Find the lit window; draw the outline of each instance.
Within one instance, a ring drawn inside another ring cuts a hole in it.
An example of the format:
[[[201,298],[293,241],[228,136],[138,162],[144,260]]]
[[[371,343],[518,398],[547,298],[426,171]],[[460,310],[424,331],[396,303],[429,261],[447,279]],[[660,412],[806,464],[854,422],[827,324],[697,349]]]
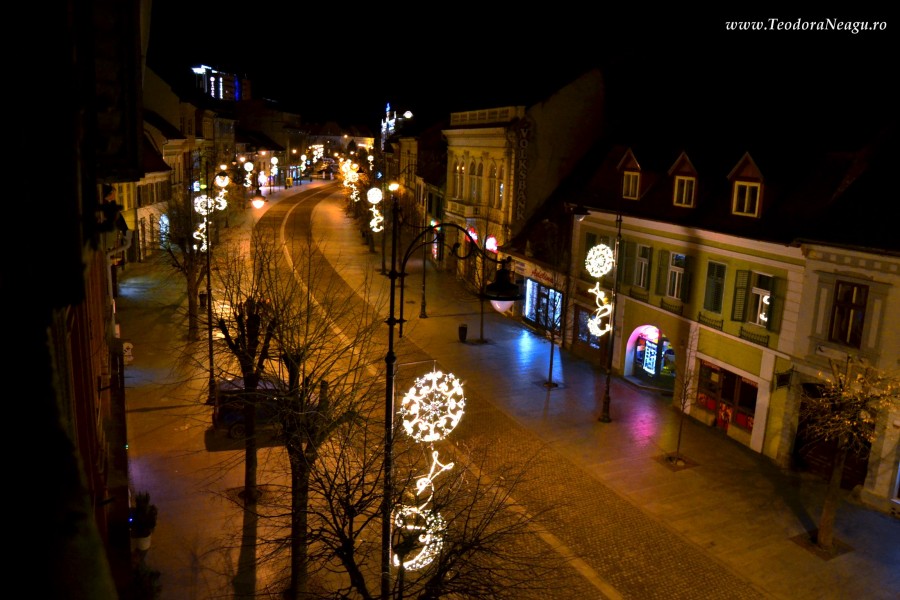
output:
[[[737,215],[752,216],[754,217],[759,216],[759,206],[760,184],[747,182],[735,182],[734,186],[733,207],[733,213]]]
[[[770,315],[770,309],[772,290],[772,276],[755,273],[753,275],[753,285],[750,291],[750,300],[748,317],[747,321],[767,328]]]
[[[626,171],[623,177],[623,198],[630,199],[637,199],[638,197],[639,183],[640,173],[636,172]]]
[[[692,177],[676,176],[675,180],[674,195],[673,201],[676,206],[689,207],[694,207],[694,198],[696,179]]]

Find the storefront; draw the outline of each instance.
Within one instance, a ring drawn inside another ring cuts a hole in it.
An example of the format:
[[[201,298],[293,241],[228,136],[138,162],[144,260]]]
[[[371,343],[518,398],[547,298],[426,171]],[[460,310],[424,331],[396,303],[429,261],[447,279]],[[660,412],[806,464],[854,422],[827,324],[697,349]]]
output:
[[[635,337],[633,349],[631,353],[630,375],[653,386],[669,390],[674,389],[675,375],[675,352],[670,341],[655,327],[642,327]]]

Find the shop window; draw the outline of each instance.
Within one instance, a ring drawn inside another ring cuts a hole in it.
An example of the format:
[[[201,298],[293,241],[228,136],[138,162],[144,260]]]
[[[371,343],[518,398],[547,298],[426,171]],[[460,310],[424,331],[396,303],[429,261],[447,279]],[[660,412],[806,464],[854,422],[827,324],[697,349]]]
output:
[[[698,373],[698,382],[697,405],[707,410],[717,412],[720,418],[724,418],[725,422],[747,430],[753,429],[758,392],[758,387],[756,383],[748,379],[705,361],[701,361]]]
[[[576,307],[576,335],[579,342],[588,346],[593,349],[597,350],[601,350],[601,338],[591,333],[588,323],[589,319],[594,316],[594,312],[586,310],[580,307]]]
[[[555,289],[544,286],[537,282],[529,279],[526,283],[526,295],[524,302],[523,319],[536,327],[553,332],[558,331],[561,321],[563,301],[562,293]]]

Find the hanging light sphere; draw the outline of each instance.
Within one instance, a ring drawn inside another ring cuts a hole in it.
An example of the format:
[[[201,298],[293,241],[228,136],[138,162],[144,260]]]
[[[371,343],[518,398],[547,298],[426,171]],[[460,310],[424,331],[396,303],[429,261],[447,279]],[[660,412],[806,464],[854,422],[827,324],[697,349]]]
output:
[[[367,191],[367,199],[369,203],[373,204],[377,204],[381,202],[383,198],[383,194],[380,188],[372,188]]]
[[[227,187],[230,181],[230,179],[226,172],[223,170],[216,175],[215,182],[218,187],[223,188]]]
[[[254,169],[254,165],[253,164],[249,162],[245,162],[244,164],[244,168],[247,173],[251,173]]]
[[[588,253],[585,263],[586,269],[592,277],[599,278],[611,271],[614,263],[614,258],[612,249],[604,244],[600,244],[593,247]]]

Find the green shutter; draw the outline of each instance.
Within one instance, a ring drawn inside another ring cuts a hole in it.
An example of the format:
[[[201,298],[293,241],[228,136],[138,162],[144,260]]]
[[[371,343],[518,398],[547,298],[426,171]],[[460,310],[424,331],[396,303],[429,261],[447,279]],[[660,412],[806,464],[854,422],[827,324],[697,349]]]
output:
[[[669,261],[669,252],[665,250],[660,250],[658,254],[659,258],[658,263],[658,267],[656,283],[656,294],[663,296],[666,296],[667,284],[667,280]]]
[[[786,279],[773,277],[772,279],[769,304],[768,309],[768,319],[766,325],[767,330],[774,332],[779,332],[781,323],[783,310],[783,299],[786,293]]]
[[[632,284],[634,281],[635,257],[636,253],[636,244],[633,242],[625,242],[624,240],[620,243],[620,247],[621,260],[618,261],[618,279],[620,283]]]
[[[692,289],[691,291],[692,276],[696,267],[696,261],[692,256],[686,255],[685,258],[685,264],[682,282],[681,298],[680,298],[683,303],[690,303],[691,295]]]
[[[739,270],[736,274],[736,278],[734,294],[734,300],[732,310],[732,321],[745,321],[746,301],[749,290],[749,285],[751,272],[747,270]]]

